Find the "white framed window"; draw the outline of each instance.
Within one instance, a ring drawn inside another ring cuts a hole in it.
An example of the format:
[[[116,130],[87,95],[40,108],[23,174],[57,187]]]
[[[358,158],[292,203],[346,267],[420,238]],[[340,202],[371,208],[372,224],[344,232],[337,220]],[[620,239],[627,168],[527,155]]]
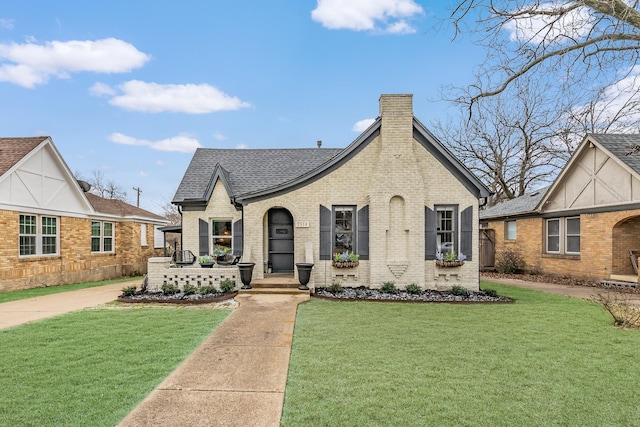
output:
[[[98,221],[92,221],[91,230],[91,252],[114,252],[114,223]]]
[[[355,238],[355,228],[356,206],[333,206],[333,225],[332,229],[333,235],[333,253],[355,252],[356,245]]]
[[[569,218],[555,218],[546,220],[545,235],[545,248],[547,253],[566,254],[580,254],[580,217],[571,217]]]
[[[211,226],[212,234],[212,247],[215,255],[216,250],[224,250],[228,253],[232,253],[233,244],[232,221],[229,219],[214,219],[211,221],[212,227]]]
[[[456,217],[456,207],[452,206],[436,206],[436,236],[437,252],[444,253],[456,251],[455,242],[457,218]]]
[[[58,225],[59,219],[56,217],[28,214],[20,214],[19,219],[19,256],[26,256],[55,255],[59,254],[59,229]]]
[[[516,222],[517,221],[506,221],[505,224],[505,240],[516,240],[517,233]]]

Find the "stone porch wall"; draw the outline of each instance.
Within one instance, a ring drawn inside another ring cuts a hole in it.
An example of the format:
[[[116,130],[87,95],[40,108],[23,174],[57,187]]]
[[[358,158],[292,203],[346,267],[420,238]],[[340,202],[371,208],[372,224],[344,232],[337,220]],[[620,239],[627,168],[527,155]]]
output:
[[[220,284],[223,280],[230,279],[236,283],[236,289],[239,289],[242,285],[240,278],[238,267],[223,267],[203,268],[196,266],[175,267],[171,265],[171,258],[167,257],[154,257],[148,259],[147,288],[149,292],[160,292],[163,284],[173,284],[182,290],[186,284],[193,285],[197,287],[204,286],[213,286],[219,290]]]

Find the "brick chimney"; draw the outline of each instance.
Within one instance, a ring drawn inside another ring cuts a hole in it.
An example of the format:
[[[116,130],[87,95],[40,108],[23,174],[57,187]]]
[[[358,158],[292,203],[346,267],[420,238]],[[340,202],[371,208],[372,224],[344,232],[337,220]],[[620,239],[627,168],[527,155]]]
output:
[[[380,116],[382,120],[381,127],[381,133],[384,149],[402,150],[410,147],[400,147],[403,145],[410,145],[413,138],[413,122],[412,99],[413,95],[409,94],[382,94],[379,100]]]

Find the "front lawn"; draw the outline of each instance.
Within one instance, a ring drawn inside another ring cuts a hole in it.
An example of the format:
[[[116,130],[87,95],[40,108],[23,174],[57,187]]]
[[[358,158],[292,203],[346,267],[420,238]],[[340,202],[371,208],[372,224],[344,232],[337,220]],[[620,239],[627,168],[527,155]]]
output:
[[[142,283],[142,276],[138,277],[130,277],[94,282],[88,282],[75,284],[61,285],[42,287],[21,290],[2,292],[0,292],[0,303],[36,297],[58,293],[71,291],[94,287],[106,285],[114,283],[134,281],[138,280]]]
[[[640,375],[640,331],[615,329],[610,317],[601,306],[591,302],[484,282],[481,287],[497,289],[499,294],[516,298],[516,303],[471,305],[314,301],[299,306],[295,329],[282,422],[284,426],[388,425],[393,426],[548,426],[638,425],[640,410],[637,382]]]
[[[0,426],[112,426],[118,423],[198,346],[229,314],[229,310],[177,308],[136,308],[117,310],[90,310],[73,313],[38,322],[0,331]]]

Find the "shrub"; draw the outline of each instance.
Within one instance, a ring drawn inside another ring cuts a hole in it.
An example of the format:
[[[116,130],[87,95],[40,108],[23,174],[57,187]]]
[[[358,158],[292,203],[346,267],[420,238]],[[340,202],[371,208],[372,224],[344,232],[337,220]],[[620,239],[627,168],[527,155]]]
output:
[[[640,309],[633,304],[629,295],[621,292],[611,291],[601,292],[597,293],[591,298],[596,302],[601,303],[605,309],[609,312],[613,319],[615,325],[626,328],[640,328]]]
[[[511,249],[507,249],[498,253],[496,257],[495,265],[496,269],[499,273],[514,274],[518,274],[523,272],[525,264],[524,260],[521,254]]]
[[[498,295],[497,291],[494,289],[490,289],[484,289],[482,290],[484,294],[490,297],[497,297]]]
[[[328,288],[329,291],[334,294],[341,293],[343,290],[343,288],[340,283],[334,282]]]
[[[216,292],[216,288],[214,286],[206,285],[199,288],[199,292],[201,295],[205,295],[214,293]]]
[[[468,295],[468,291],[467,289],[463,287],[458,285],[454,285],[451,289],[451,294],[457,296],[466,296]]]
[[[382,286],[381,287],[381,291],[384,293],[396,293],[397,291],[397,289],[395,285],[395,282],[384,282]]]
[[[407,293],[412,294],[419,294],[423,291],[422,290],[417,284],[413,283],[407,285],[405,289]]]
[[[135,295],[137,287],[135,286],[130,286],[122,288],[122,296],[128,297],[131,296]]]
[[[236,286],[235,281],[234,281],[230,279],[226,279],[220,282],[220,286],[221,292],[225,293],[229,293],[234,291]]]
[[[179,290],[177,286],[173,284],[169,283],[165,283],[161,286],[161,290],[164,295],[172,295],[176,294]]]
[[[198,289],[194,285],[190,284],[185,284],[183,288],[183,293],[185,296],[190,295],[196,294],[196,293]]]

